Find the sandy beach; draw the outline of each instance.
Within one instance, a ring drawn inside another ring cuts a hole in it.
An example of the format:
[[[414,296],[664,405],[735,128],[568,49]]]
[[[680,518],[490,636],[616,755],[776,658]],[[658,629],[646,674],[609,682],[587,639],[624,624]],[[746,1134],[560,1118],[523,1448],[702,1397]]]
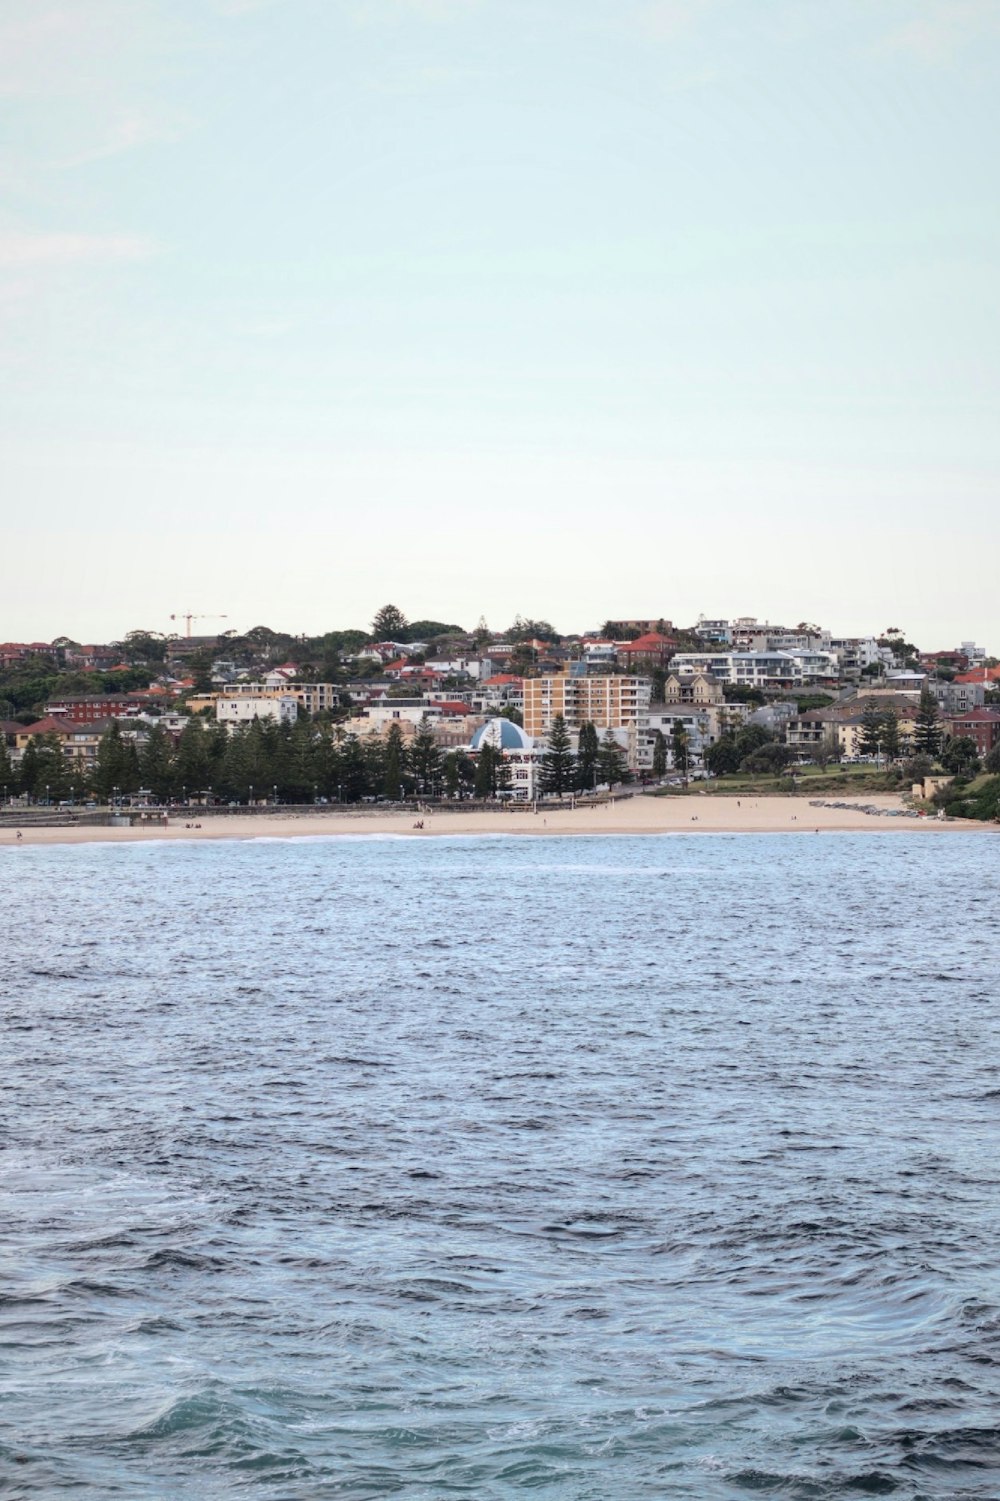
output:
[[[580,804],[575,808],[476,812],[437,810],[418,815],[424,827],[416,828],[417,814],[395,810],[288,810],[201,816],[200,825],[196,815],[172,815],[165,827],[152,820],[127,829],[91,825],[33,828],[26,822],[18,841],[15,824],[0,829],[0,847],[17,848],[39,845],[152,841],[391,835],[421,838],[440,836],[499,834],[539,836],[771,833],[806,834],[848,832],[900,834],[999,833],[999,826],[963,821],[939,821],[931,815],[925,818],[872,816],[858,805],[845,808],[812,807],[807,797],[734,798],[694,794],[659,798],[639,796],[596,805]],[[895,811],[904,808],[901,798],[887,795],[866,799],[867,805]]]

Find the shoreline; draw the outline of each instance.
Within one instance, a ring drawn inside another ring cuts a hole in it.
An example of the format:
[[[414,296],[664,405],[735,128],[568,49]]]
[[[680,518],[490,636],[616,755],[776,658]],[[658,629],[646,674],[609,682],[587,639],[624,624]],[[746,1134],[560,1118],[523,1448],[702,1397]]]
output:
[[[608,835],[830,833],[998,833],[1000,826],[963,820],[878,816],[863,812],[861,803],[842,808],[812,807],[807,797],[710,798],[695,793],[667,798],[635,797],[594,805],[532,810],[464,812],[440,808],[416,815],[411,811],[288,810],[282,813],[242,813],[206,816],[198,828],[196,815],[174,816],[166,826],[152,821],[127,828],[96,825],[32,827],[13,824],[0,828],[0,848],[117,843],[160,843],[227,839],[268,841],[294,838],[369,837],[376,835],[422,838],[494,835],[568,837]],[[864,805],[900,813],[906,806],[898,795],[880,795],[866,799]]]

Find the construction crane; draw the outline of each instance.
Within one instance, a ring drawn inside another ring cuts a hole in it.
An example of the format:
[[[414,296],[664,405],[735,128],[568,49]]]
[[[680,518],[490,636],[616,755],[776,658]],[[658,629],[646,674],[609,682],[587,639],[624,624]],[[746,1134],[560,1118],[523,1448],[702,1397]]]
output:
[[[228,619],[226,614],[211,615],[194,612],[179,612],[170,615],[171,621],[183,620],[186,624],[185,637],[190,638],[192,634],[191,625],[193,620],[220,619]]]

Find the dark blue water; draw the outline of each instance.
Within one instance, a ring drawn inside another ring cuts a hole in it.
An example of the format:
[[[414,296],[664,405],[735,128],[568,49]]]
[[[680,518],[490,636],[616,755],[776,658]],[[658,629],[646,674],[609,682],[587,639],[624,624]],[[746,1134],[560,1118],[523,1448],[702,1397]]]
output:
[[[4,964],[0,1493],[17,1498],[494,1498],[534,1491],[557,1498],[1000,1497],[1000,1037],[998,1033],[1000,841],[974,834],[868,836],[359,840],[26,849],[2,853]]]

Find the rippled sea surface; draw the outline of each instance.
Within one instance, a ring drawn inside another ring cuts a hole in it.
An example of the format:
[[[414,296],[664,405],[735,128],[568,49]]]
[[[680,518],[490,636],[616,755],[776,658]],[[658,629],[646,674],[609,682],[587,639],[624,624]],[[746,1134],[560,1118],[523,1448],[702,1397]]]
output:
[[[266,841],[6,850],[0,854],[4,922],[0,1342],[0,1493],[16,1498],[495,1498],[536,1491],[557,1498],[1000,1497],[1000,842],[983,835]]]

